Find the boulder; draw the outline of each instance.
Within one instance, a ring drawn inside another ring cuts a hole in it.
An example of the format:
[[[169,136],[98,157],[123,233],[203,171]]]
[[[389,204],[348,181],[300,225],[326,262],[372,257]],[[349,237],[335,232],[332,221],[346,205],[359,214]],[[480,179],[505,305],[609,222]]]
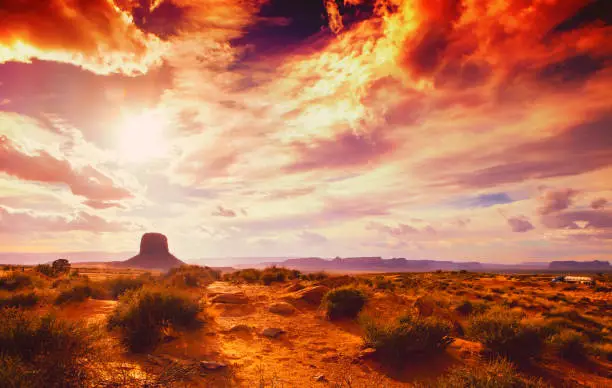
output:
[[[269,309],[269,312],[281,315],[290,315],[294,313],[295,312],[295,308],[290,304],[285,302],[278,302],[280,303],[275,303],[269,306],[268,311]]]
[[[267,328],[262,331],[262,335],[269,338],[276,338],[278,337],[285,332],[283,329],[277,328]]]
[[[293,294],[294,298],[305,301],[311,304],[320,304],[324,296],[330,289],[324,286],[315,286],[313,287],[308,287],[296,292]]]
[[[211,300],[212,303],[239,304],[247,304],[249,300],[247,296],[243,293],[224,293],[214,296]]]
[[[302,284],[298,282],[299,283],[294,283],[288,286],[285,290],[287,292],[295,292],[301,290],[305,288]]]
[[[230,332],[249,332],[251,331],[251,327],[245,324],[239,324],[232,327],[227,331]]]

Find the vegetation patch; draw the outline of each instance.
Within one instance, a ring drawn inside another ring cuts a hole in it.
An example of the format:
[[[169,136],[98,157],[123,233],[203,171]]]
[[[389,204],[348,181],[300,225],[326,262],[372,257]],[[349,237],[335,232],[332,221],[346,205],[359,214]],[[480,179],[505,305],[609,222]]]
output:
[[[529,358],[537,355],[541,352],[543,344],[543,334],[541,328],[523,319],[524,315],[519,312],[499,308],[490,310],[482,314],[473,316],[470,320],[467,330],[469,336],[479,341],[496,353],[510,358],[517,361],[524,361]]]
[[[321,305],[325,311],[327,318],[331,319],[348,318],[355,318],[365,305],[367,298],[365,294],[360,289],[353,287],[342,287],[329,291],[323,298]]]
[[[195,265],[184,265],[180,267],[171,269],[166,276],[165,279],[168,284],[176,287],[193,288],[204,287],[213,282],[221,278],[221,273],[208,267],[204,267]],[[145,279],[141,278],[142,285],[145,281]]]
[[[165,329],[170,327],[183,328],[192,326],[198,322],[198,314],[201,310],[199,303],[186,294],[175,290],[160,288],[142,288],[127,292],[120,297],[118,305],[109,319],[108,324],[109,329],[118,328],[122,335],[123,342],[131,351],[138,352],[149,350],[161,341]]]
[[[539,379],[529,378],[517,372],[512,363],[504,359],[498,359],[482,365],[467,366],[451,369],[448,373],[437,380],[431,387],[446,388],[462,388],[466,387],[475,388],[533,388],[548,387]]]
[[[3,309],[3,323],[0,327],[0,380],[9,387],[76,387],[85,386],[89,376],[88,365],[94,352],[93,340],[94,336],[92,331],[77,323],[69,323],[57,319],[51,315],[39,316],[16,309]]]
[[[584,335],[573,330],[568,330],[566,329],[555,335],[550,338],[550,342],[552,347],[559,356],[567,360],[577,362],[585,359],[587,351],[588,338]]]
[[[449,322],[433,316],[425,318],[415,315],[405,315],[390,323],[378,322],[369,317],[363,317],[361,322],[364,333],[363,337],[365,345],[375,349],[378,356],[390,361],[402,361],[414,356],[439,352],[448,346],[453,340],[449,335],[453,327]]]
[[[39,301],[39,296],[34,292],[25,292],[27,293],[5,294],[0,295],[0,308],[10,307],[14,307],[27,308],[34,307]]]

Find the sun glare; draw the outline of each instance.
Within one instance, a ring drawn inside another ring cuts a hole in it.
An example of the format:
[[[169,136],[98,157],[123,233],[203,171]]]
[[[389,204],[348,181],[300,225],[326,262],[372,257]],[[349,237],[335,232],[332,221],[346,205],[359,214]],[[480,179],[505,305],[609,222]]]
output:
[[[140,114],[126,117],[120,128],[118,142],[118,151],[121,159],[125,160],[126,162],[141,163],[164,157],[168,149],[165,131],[165,120],[160,115],[153,112],[145,112]]]

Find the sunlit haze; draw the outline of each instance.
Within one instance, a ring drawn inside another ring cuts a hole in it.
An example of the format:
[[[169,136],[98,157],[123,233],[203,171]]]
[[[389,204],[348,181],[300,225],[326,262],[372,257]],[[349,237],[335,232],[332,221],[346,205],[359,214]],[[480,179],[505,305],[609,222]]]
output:
[[[105,0],[73,1],[1,0],[0,5],[0,253],[99,252],[74,258],[85,260],[130,257],[145,232],[165,233],[175,256],[186,261],[215,257],[214,265],[224,265],[224,257],[342,257],[371,256],[506,263],[560,260],[608,260],[612,258],[612,4],[606,0],[461,1],[397,0],[161,0]]]

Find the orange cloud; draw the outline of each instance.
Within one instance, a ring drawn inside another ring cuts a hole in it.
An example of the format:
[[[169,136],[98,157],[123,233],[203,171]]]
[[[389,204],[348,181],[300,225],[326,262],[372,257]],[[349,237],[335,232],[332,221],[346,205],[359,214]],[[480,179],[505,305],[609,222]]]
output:
[[[99,74],[120,73],[131,75],[146,73],[149,68],[160,64],[165,44],[154,35],[143,32],[134,24],[131,15],[117,6],[112,0],[65,1],[59,0],[3,0],[0,11],[0,63],[10,61],[29,62],[33,59],[47,60],[73,64]],[[154,2],[151,7],[155,6],[160,2]]]

